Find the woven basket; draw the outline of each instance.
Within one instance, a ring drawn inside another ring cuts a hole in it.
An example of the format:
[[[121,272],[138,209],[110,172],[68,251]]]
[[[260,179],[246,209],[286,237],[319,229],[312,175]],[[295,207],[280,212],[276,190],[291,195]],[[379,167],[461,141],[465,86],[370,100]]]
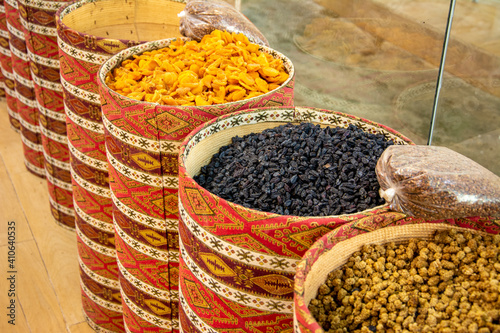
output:
[[[88,323],[96,330],[141,332],[149,327],[147,322],[130,319],[137,309],[129,310],[127,304],[122,304],[119,277],[121,268],[116,260],[115,236],[113,224],[111,191],[109,189],[109,179],[97,76],[100,67],[109,57],[126,48],[147,40],[179,36],[177,14],[185,7],[181,2],[154,0],[84,0],[70,3],[57,11],[56,16],[60,69],[60,79],[63,93],[64,110],[67,116],[67,126],[68,148],[70,152],[70,166],[73,185],[73,195],[81,273],[82,299],[84,313]]]
[[[5,94],[4,85],[5,85],[4,81],[4,77],[0,70],[0,101],[6,100],[5,99]]]
[[[3,32],[6,31],[6,25],[5,8],[3,4],[3,0],[1,0],[0,3],[0,53],[2,52],[1,47],[2,49],[2,44],[6,45],[5,42],[6,42],[5,37],[8,37],[8,31],[7,33]],[[2,101],[6,98],[4,86],[5,86],[4,77],[3,73],[1,71],[1,64],[0,66],[0,101]],[[9,118],[10,120],[10,116],[9,114]],[[0,57],[2,57],[1,54]]]
[[[417,44],[416,39],[422,45],[421,40],[408,37],[401,39],[401,32],[409,36],[426,36],[426,31],[419,26],[383,18],[374,18],[372,12],[367,18],[355,17],[356,12],[351,15],[343,15],[336,17],[323,16],[311,19],[302,32],[293,36],[293,42],[301,52],[299,56],[308,74],[302,82],[308,100],[322,99],[322,103],[326,103],[343,112],[361,115],[368,115],[369,110],[390,108],[398,93],[417,82],[437,79],[438,67],[407,51],[391,43],[390,38],[380,37],[379,30],[397,39],[409,45]],[[441,45],[430,42],[425,47],[431,59],[439,60]],[[330,73],[333,78],[326,84],[323,78],[324,73]],[[321,2],[326,7],[334,8],[342,7],[328,2]],[[398,124],[390,119],[390,127]],[[354,84],[358,89],[351,89]],[[358,94],[361,89],[364,94]],[[355,8],[355,5],[346,7]]]
[[[51,212],[57,224],[73,230],[75,225],[69,157],[69,152],[67,144],[66,121],[63,103],[62,88],[59,78],[59,61],[55,15],[56,11],[65,4],[67,0],[50,1],[18,0],[19,19],[25,31],[27,52],[29,58],[31,74],[38,112],[46,174]]]
[[[179,168],[180,252],[180,295],[181,309],[180,318],[183,332],[247,330],[251,327],[268,332],[292,332],[292,313],[293,281],[298,261],[315,240],[331,230],[353,220],[387,215],[388,206],[381,206],[355,214],[323,217],[303,217],[279,215],[246,208],[227,201],[209,192],[197,184],[193,178],[221,147],[230,143],[231,138],[261,131],[287,123],[310,122],[316,124],[347,127],[350,123],[373,133],[382,133],[399,144],[411,144],[409,140],[400,134],[384,126],[359,118],[332,111],[301,107],[289,108],[270,108],[243,111],[218,118],[194,130],[180,147]]]
[[[142,52],[167,46],[173,39],[169,39],[142,44],[119,53],[104,64],[100,72],[100,88],[108,157],[110,168],[110,183],[113,194],[118,262],[123,265],[122,294],[126,304],[136,311],[135,317],[145,321],[159,321],[163,329],[167,330],[171,328],[175,331],[179,330],[178,311],[178,277],[179,273],[178,220],[178,146],[191,130],[216,116],[251,107],[269,105],[291,105],[293,101],[293,89],[294,77],[292,64],[286,57],[270,49],[262,49],[283,59],[290,75],[289,79],[280,87],[264,95],[242,101],[202,107],[180,106],[176,107],[138,101],[122,96],[111,90],[104,84],[107,73],[120,64],[125,59]],[[157,273],[153,276],[146,274],[153,267],[157,267]],[[156,302],[141,302],[137,295]],[[136,281],[143,281],[143,287],[138,287]],[[159,307],[165,310],[161,314]]]
[[[308,306],[311,300],[316,297],[319,286],[326,281],[328,273],[342,266],[354,252],[359,251],[365,244],[385,244],[391,242],[402,243],[412,238],[431,239],[435,231],[440,230],[454,229],[496,234],[500,232],[500,220],[495,221],[485,218],[452,219],[432,221],[408,217],[404,214],[388,212],[387,218],[383,219],[376,218],[359,220],[345,225],[327,234],[321,238],[307,251],[302,259],[298,264],[294,287],[294,332],[312,332],[317,333],[324,332],[309,311]]]
[[[15,132],[20,133],[20,127],[19,116],[17,108],[17,100],[15,90],[15,86],[13,74],[11,53],[10,50],[10,37],[7,25],[4,2],[3,0],[0,3],[0,61],[1,71],[3,78],[3,87],[5,94],[6,104],[10,125]]]
[[[18,7],[18,2],[15,0],[5,0],[4,4],[9,34],[9,39],[15,88],[17,101],[18,119],[20,124],[24,155],[24,161],[28,170],[39,177],[45,178],[44,160],[40,126],[39,125],[39,116],[36,101],[33,82],[31,78],[29,59],[27,52],[25,34],[24,28],[20,22],[20,17]]]

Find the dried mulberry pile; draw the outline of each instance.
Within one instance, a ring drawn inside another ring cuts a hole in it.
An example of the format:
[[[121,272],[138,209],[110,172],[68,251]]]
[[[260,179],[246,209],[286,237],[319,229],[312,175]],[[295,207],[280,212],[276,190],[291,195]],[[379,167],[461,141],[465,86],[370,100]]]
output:
[[[452,230],[437,232],[432,241],[413,239],[406,244],[364,245],[361,251],[354,253],[343,267],[330,273],[325,283],[320,286],[317,297],[310,302],[309,310],[326,332],[474,332],[484,333],[500,331],[500,235],[491,235],[483,236],[469,232],[459,232]]]
[[[348,128],[334,127],[323,127],[310,123],[302,123],[298,125],[288,124],[268,129],[260,133],[254,133],[241,137],[234,137],[231,144],[221,147],[218,153],[213,156],[209,164],[201,168],[200,173],[193,179],[209,191],[226,200],[254,209],[279,214],[301,216],[327,216],[359,212],[383,204],[384,200],[378,195],[379,187],[375,172],[375,166],[382,152],[394,142],[379,134],[368,133],[351,124]]]

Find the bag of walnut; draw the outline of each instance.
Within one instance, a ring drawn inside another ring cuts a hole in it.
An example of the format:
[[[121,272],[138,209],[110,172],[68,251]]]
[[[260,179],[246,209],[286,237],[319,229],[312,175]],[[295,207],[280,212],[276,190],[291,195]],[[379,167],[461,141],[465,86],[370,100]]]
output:
[[[376,168],[377,177],[381,187],[380,194],[390,204],[390,209],[416,217],[428,219],[455,218],[460,218],[472,216],[500,216],[500,178],[474,161],[446,147],[418,146],[413,146],[392,146],[385,150],[379,159]]]
[[[298,263],[294,283],[294,333],[348,332],[500,332],[500,300],[499,296],[500,260],[500,220],[479,217],[428,221],[393,212],[401,216],[385,224],[374,219],[357,220],[333,230],[316,241]]]
[[[261,45],[269,47],[269,43],[265,37],[253,23],[244,15],[229,3],[219,0],[188,0],[185,9],[178,15],[180,19],[180,32],[183,36],[195,39],[199,41],[206,35],[210,34],[214,30],[225,30],[232,33],[242,33],[252,42]]]

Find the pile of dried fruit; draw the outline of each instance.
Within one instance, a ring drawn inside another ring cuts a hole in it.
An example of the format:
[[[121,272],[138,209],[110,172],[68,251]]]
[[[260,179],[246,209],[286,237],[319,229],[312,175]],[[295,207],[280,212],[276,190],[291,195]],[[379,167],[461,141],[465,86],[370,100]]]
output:
[[[309,306],[311,313],[326,332],[478,332],[483,333],[500,331],[500,235],[492,235],[482,236],[476,233],[453,230],[437,232],[431,241],[412,239],[406,244],[364,245],[362,250],[353,254],[344,266],[329,273],[325,283],[319,287],[317,298],[312,300]]]
[[[242,137],[233,137],[232,144],[220,148],[219,153],[215,154],[209,164],[203,167],[194,180],[209,191],[229,201],[240,204],[246,207],[279,214],[302,216],[326,216],[358,212],[383,204],[384,200],[378,195],[379,187],[375,172],[376,163],[383,151],[394,142],[386,140],[382,134],[370,134],[353,125],[347,128],[333,127],[324,128],[310,123],[303,123],[299,125],[289,124],[267,129],[260,133],[255,133]]]
[[[106,84],[113,90],[127,97],[142,101],[153,102],[165,105],[210,105],[237,101],[254,97],[264,94],[277,88],[287,80],[289,76],[281,59],[259,50],[259,45],[251,43],[245,35],[216,30],[209,35],[204,36],[200,42],[194,41],[185,42],[181,39],[176,39],[167,47],[137,55],[122,62],[121,67],[115,68],[106,78]]]

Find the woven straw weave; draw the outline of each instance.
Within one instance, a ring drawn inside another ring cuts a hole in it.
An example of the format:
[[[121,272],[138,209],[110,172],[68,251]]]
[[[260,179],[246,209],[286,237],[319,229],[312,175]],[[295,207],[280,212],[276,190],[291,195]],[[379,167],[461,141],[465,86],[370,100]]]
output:
[[[39,115],[35,97],[34,86],[31,76],[29,58],[26,47],[26,32],[20,20],[20,14],[17,0],[5,0],[4,5],[9,35],[9,40],[12,64],[12,78],[15,84],[16,102],[18,113],[18,118],[20,125],[24,156],[24,162],[28,170],[39,177],[45,178],[44,160],[41,136],[41,130],[39,124]]]
[[[287,216],[263,212],[234,204],[214,195],[198,185],[192,178],[222,146],[230,143],[232,137],[255,133],[290,122],[294,123],[309,122],[316,124],[347,127],[350,123],[372,133],[382,133],[399,144],[411,144],[409,140],[393,130],[367,120],[332,111],[301,107],[289,108],[272,107],[244,111],[221,117],[198,128],[184,141],[180,149],[179,169],[180,249],[180,294],[181,310],[180,317],[182,330],[186,332],[240,330],[245,332],[254,328],[266,332],[292,332],[293,281],[297,263],[314,241],[333,229],[354,220],[372,218],[389,214],[385,205],[354,214],[322,217],[307,217]]]
[[[141,40],[164,38],[178,30],[178,23],[169,23],[185,7],[181,2],[154,0],[85,0],[74,2],[59,10],[56,15],[60,66],[61,83],[64,96],[64,107],[67,118],[67,131],[71,173],[74,190],[73,194],[81,275],[82,301],[85,315],[89,324],[97,331],[121,331],[142,332],[149,329],[156,331],[158,326],[137,316],[137,308],[130,308],[126,301],[122,302],[123,289],[119,280],[123,267],[116,262],[115,235],[112,212],[113,203],[109,184],[108,163],[106,157],[105,141],[97,79],[99,68],[109,57],[126,48],[139,44]],[[147,271],[148,275],[157,273]]]

